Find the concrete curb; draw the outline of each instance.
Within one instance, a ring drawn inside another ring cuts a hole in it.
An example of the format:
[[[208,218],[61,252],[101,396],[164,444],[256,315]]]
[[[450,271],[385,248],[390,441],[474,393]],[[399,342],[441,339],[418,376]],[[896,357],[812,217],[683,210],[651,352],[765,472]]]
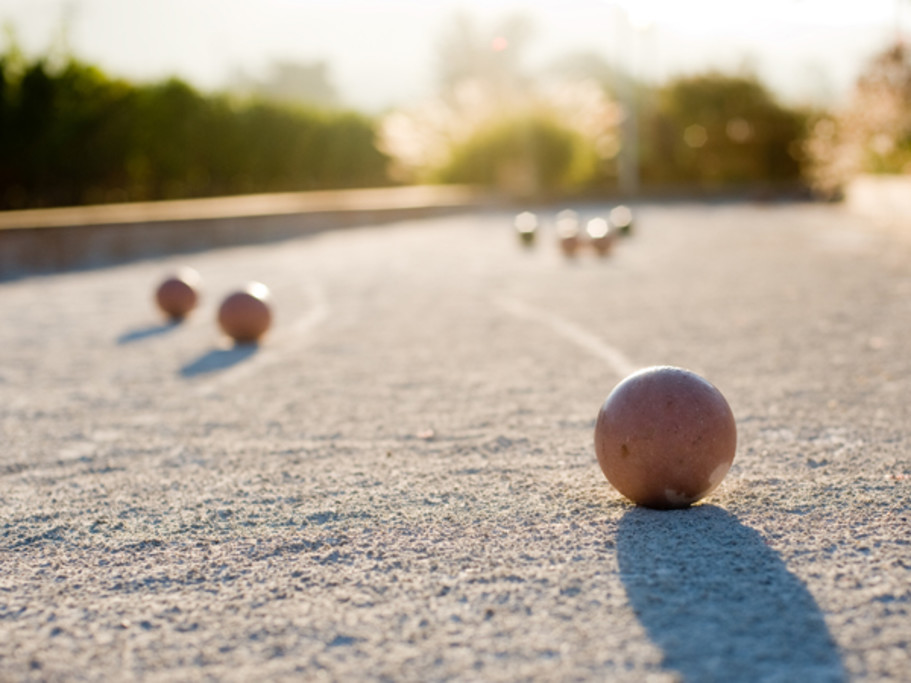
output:
[[[333,229],[431,216],[490,205],[492,197],[476,189],[462,186],[413,186],[407,187],[252,195],[216,198],[1,212],[0,217],[0,280],[72,269],[98,267],[170,254],[193,252],[216,247],[269,242]]]

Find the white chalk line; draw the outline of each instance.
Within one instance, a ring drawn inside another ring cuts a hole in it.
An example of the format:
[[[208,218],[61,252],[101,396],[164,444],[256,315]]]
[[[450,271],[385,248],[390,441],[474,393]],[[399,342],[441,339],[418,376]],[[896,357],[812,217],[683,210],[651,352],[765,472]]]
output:
[[[580,326],[550,312],[537,308],[513,298],[505,296],[493,297],[493,303],[506,312],[518,318],[542,324],[582,349],[604,361],[621,376],[625,376],[641,368],[629,359],[621,351]]]
[[[248,358],[229,368],[221,371],[216,371],[210,379],[198,385],[197,390],[200,394],[210,395],[227,385],[234,383],[267,365],[279,362],[287,352],[299,348],[293,342],[303,335],[311,331],[328,318],[330,311],[330,307],[321,288],[312,285],[306,289],[312,304],[308,312],[293,322],[286,328],[266,337],[259,348]]]

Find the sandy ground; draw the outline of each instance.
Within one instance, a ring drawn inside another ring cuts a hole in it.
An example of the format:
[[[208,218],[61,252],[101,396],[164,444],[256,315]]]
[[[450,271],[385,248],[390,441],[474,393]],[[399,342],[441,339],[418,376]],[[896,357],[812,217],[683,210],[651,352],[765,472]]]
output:
[[[637,206],[636,232],[608,259],[563,260],[549,235],[533,251],[519,249],[507,214],[488,213],[330,233],[290,242],[0,284],[0,680],[316,680],[911,681],[911,247],[832,207],[671,204]],[[736,463],[721,488],[704,503],[684,511],[659,512],[633,507],[610,488],[596,464],[591,438],[597,409],[628,370],[651,364],[678,364],[706,376],[724,392],[738,420],[739,442]],[[273,290],[277,326],[258,349],[232,349],[218,334],[212,320],[220,298],[247,280],[262,280]],[[164,326],[150,303],[156,282],[178,264],[193,265],[206,280],[203,307],[182,326]]]

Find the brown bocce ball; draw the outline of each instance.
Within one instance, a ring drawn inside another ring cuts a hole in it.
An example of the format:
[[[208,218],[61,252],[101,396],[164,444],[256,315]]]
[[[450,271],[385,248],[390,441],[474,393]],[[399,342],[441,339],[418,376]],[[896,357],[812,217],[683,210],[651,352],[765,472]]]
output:
[[[236,342],[244,344],[257,342],[270,327],[272,320],[272,315],[268,300],[270,296],[268,288],[260,283],[251,283],[242,290],[231,294],[224,299],[218,311],[218,323],[222,330]]]
[[[188,268],[182,268],[178,272],[164,280],[157,289],[155,297],[158,307],[173,321],[180,321],[197,306],[199,299],[198,289],[201,279],[199,275],[195,270]]]
[[[558,242],[561,250],[566,257],[574,257],[577,253],[580,247],[581,239],[579,234],[578,221],[574,215],[566,215],[557,220],[557,232]]]
[[[580,244],[580,239],[578,235],[565,235],[561,237],[559,242],[562,253],[567,257],[575,257],[578,251]]]
[[[720,391],[709,382],[693,372],[676,367],[661,366],[643,369],[627,377],[614,388],[599,411],[595,431],[595,449],[599,464],[608,481],[622,494],[639,505],[663,509],[686,507],[707,495],[719,485],[731,466],[736,451],[736,426],[732,411]]]
[[[608,221],[602,218],[594,218],[587,223],[586,230],[590,245],[599,256],[603,257],[608,255],[612,249],[614,238],[614,233],[611,229]]]

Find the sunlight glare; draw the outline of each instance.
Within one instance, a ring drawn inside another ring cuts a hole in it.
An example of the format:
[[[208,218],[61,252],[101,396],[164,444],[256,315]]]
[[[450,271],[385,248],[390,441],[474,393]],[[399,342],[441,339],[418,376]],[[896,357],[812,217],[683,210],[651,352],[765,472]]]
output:
[[[496,36],[492,41],[491,45],[491,49],[495,52],[501,52],[506,50],[509,46],[509,42],[505,37],[501,36]]]

